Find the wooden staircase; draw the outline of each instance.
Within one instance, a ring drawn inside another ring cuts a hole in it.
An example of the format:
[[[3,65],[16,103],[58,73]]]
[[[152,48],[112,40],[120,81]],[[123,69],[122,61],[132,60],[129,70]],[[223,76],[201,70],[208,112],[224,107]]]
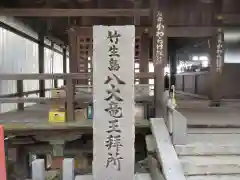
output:
[[[229,132],[228,133],[229,129],[224,129],[220,128],[212,134],[212,129],[208,128],[209,133],[189,133],[189,129],[188,131],[185,144],[177,145],[173,145],[166,125],[163,119],[160,118],[156,119],[151,119],[151,126],[153,137],[156,141],[157,156],[161,164],[163,175],[165,178],[165,180],[176,180],[174,179],[183,180],[240,180],[240,143],[238,142],[240,138],[240,128],[237,132],[235,128],[233,132]]]
[[[229,144],[199,143],[197,144],[175,145],[175,149],[181,163],[185,176],[187,180],[240,180],[240,144]]]

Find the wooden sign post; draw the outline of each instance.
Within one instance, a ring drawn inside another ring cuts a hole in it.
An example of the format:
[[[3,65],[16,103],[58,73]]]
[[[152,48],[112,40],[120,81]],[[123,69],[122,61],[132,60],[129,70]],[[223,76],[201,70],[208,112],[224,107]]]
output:
[[[134,180],[135,151],[134,147],[135,135],[134,100],[134,59],[135,37],[135,26],[93,26],[93,98],[94,102],[93,123],[93,139],[94,143],[93,152],[93,176],[94,180]]]
[[[6,177],[6,160],[5,153],[4,138],[4,127],[2,126],[0,126],[0,179],[3,180],[7,180]]]

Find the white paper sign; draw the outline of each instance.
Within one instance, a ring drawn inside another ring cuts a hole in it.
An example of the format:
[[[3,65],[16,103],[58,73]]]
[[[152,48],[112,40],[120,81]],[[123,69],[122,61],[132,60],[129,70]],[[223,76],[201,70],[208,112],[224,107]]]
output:
[[[134,180],[135,151],[134,144],[135,139],[134,96],[134,60],[135,38],[135,26],[93,26],[93,98],[94,102],[93,125],[93,139],[94,143],[93,152],[93,174],[94,180]]]

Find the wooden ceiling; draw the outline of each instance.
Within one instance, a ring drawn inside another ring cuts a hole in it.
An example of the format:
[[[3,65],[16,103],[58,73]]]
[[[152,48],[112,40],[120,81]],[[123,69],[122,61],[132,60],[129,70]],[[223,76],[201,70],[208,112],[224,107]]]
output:
[[[137,22],[133,17],[18,17],[20,20],[29,25],[37,32],[43,31],[48,36],[53,36],[67,44],[68,40],[67,30],[73,26],[90,26],[99,24],[108,25],[115,25],[134,24],[140,26],[151,26],[152,23],[149,17],[139,17]],[[179,27],[186,26],[211,26],[215,19],[214,13],[216,13],[216,8],[221,0],[158,0],[168,2],[166,11],[167,15],[166,19],[168,26],[175,26]],[[118,8],[125,9],[141,8],[143,9],[150,8],[150,0],[0,0],[0,8],[39,8],[44,9],[44,8],[79,9],[107,8],[110,9]],[[230,13],[240,13],[240,0],[222,0],[221,12]],[[171,46],[172,42],[176,48],[180,48],[199,40],[194,38],[185,40],[179,38],[174,40],[169,40]]]

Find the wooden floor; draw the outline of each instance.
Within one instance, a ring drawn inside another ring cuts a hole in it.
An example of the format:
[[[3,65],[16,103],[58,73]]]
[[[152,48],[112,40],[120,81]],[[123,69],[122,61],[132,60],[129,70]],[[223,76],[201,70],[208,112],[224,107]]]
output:
[[[235,102],[229,103],[224,103],[222,107],[217,108],[213,108],[209,107],[209,101],[205,100],[201,100],[193,98],[186,96],[178,95],[177,97],[178,111],[181,112],[187,119],[189,126],[199,125],[197,126],[218,126],[218,125],[231,127],[232,126],[240,126],[239,113],[240,115],[240,103]],[[32,106],[28,107],[23,111],[14,111],[0,114],[0,124],[3,124],[6,131],[17,130],[35,130],[68,129],[92,129],[92,120],[78,119],[74,122],[62,123],[53,124],[48,123],[48,116],[49,106],[45,104],[39,104]],[[136,128],[149,128],[149,121],[144,119],[137,119],[136,122]]]
[[[0,114],[0,124],[4,125],[6,131],[17,130],[43,130],[60,129],[58,130],[67,129],[92,129],[92,120],[82,119],[78,119],[77,118],[75,122],[61,123],[48,123],[48,116],[49,106],[44,104],[37,104],[39,105],[35,105],[25,108],[25,110],[23,111],[14,111]],[[149,126],[149,122],[150,121],[142,119],[144,120],[136,120],[136,128],[148,128]]]
[[[181,100],[177,102],[178,106],[177,110],[183,114],[186,117],[189,127],[240,127],[240,121],[239,117],[240,113],[240,103],[236,102],[226,103],[222,103],[221,107],[209,107],[209,101],[205,100],[185,100],[183,101]]]

